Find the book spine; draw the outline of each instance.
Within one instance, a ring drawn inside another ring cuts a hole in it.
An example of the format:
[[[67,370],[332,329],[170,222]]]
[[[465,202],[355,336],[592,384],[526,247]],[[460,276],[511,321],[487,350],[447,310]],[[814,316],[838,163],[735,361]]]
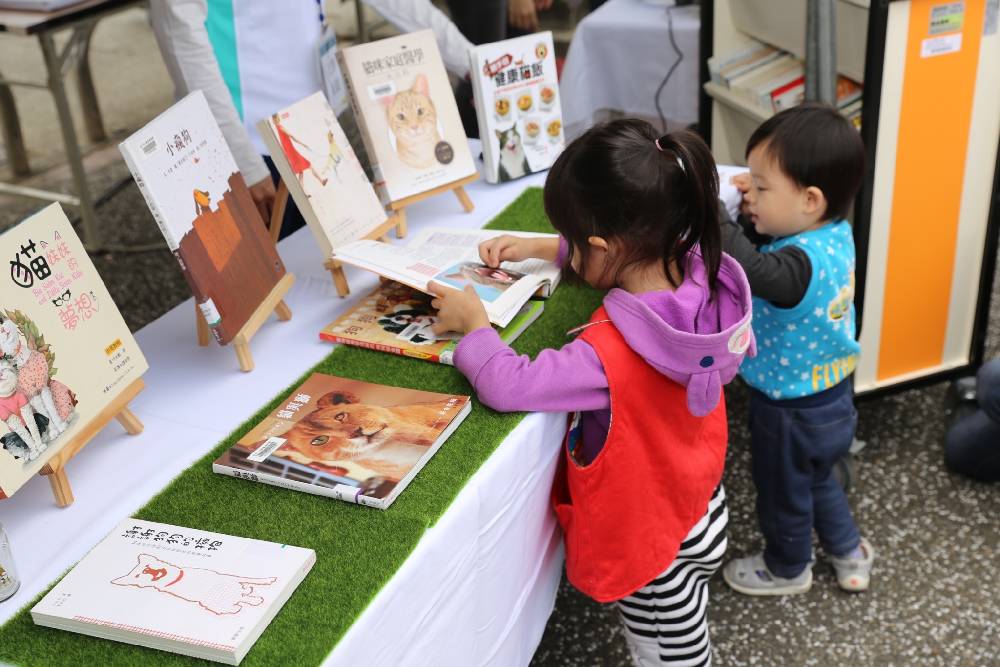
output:
[[[178,241],[170,230],[158,205],[148,188],[129,145],[124,143],[120,145],[120,150],[139,190],[143,197],[155,221],[178,263],[187,282],[201,314],[205,319],[213,336],[219,344],[223,344],[220,328],[221,321],[210,297],[201,290],[190,271],[181,253]],[[212,311],[216,314],[215,319],[208,316]]]
[[[348,62],[349,55],[341,48],[337,53],[337,58],[344,80],[348,97],[350,101],[355,120],[359,127],[363,142],[373,174],[373,184],[382,204],[387,206],[391,201],[388,190],[369,131],[368,122],[360,105],[358,96],[359,92],[350,66]]]
[[[247,471],[217,463],[213,463],[213,472],[245,480],[308,493],[321,496],[333,498],[347,502],[384,509],[384,504],[381,500],[362,495],[359,489],[345,485],[340,485],[331,488],[285,478],[257,471]]]
[[[320,334],[320,338],[325,341],[337,344],[343,344],[381,352],[385,352],[397,355],[440,363],[444,363],[439,355],[427,353],[420,353],[389,345],[374,343],[358,339],[350,338],[337,335],[322,331]]]
[[[472,84],[483,157],[484,173],[485,180],[490,183],[495,183],[499,181],[498,173],[494,168],[493,143],[490,133],[491,129],[489,120],[492,109],[487,106],[482,79],[483,74],[479,69],[480,55],[477,49],[473,49],[469,51],[470,69],[470,78]]]

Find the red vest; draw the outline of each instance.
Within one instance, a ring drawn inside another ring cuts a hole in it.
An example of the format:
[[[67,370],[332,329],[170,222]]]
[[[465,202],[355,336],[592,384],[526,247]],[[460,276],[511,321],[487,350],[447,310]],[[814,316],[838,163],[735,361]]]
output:
[[[705,513],[712,494],[722,478],[727,440],[727,425],[724,399],[707,417],[694,417],[687,408],[686,389],[658,372],[629,347],[601,306],[580,337],[595,349],[607,376],[610,392],[611,426],[603,448],[590,464],[582,467],[564,447],[552,490],[552,502],[565,536],[567,577],[576,588],[601,603],[622,599],[652,581],[672,563],[684,539]]]

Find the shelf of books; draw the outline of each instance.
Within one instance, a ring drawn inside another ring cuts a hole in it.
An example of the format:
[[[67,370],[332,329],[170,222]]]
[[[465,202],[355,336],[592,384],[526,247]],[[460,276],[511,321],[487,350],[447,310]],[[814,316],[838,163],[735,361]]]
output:
[[[973,373],[982,362],[1000,219],[997,178],[1000,126],[1000,72],[1000,14],[993,3],[944,3],[933,0],[835,0],[837,106],[858,128],[866,147],[866,174],[851,217],[857,250],[856,303],[861,351],[855,376],[856,393],[870,394]],[[764,119],[802,100],[807,3],[776,0],[719,0],[702,2],[702,88],[700,125],[719,163],[743,164],[747,138]]]

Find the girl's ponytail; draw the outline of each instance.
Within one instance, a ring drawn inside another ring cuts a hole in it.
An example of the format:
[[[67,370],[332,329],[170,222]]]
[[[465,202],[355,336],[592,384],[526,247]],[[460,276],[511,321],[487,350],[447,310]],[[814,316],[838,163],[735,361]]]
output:
[[[672,179],[674,183],[683,182],[683,196],[673,198],[675,203],[683,202],[688,223],[688,232],[682,239],[665,249],[665,257],[683,271],[686,267],[686,258],[690,250],[699,245],[710,288],[714,293],[721,260],[721,232],[719,220],[719,186],[717,169],[710,151],[700,137],[692,132],[685,130],[665,134],[653,143],[665,158],[675,160],[682,174],[681,179]]]

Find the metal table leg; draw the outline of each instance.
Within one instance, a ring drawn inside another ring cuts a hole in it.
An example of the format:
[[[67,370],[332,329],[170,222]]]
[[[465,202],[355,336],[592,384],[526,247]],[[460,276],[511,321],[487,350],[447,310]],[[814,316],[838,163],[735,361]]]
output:
[[[78,199],[82,226],[82,240],[86,248],[91,251],[100,249],[101,243],[96,230],[96,217],[92,199],[85,173],[80,149],[62,75],[64,59],[57,53],[51,34],[42,31],[38,36],[47,71],[47,85],[53,96],[61,127],[66,151],[67,160],[71,169]]]
[[[9,85],[0,81],[0,124],[2,128],[4,144],[12,171],[17,176],[26,176],[31,172],[20,126],[19,118],[14,98]]]
[[[101,143],[107,140],[107,136],[103,123],[101,112],[98,103],[91,70],[89,56],[89,48],[96,22],[92,22],[75,28],[72,41],[76,43],[79,50],[77,57],[77,87],[81,103],[88,138],[94,143]]]

